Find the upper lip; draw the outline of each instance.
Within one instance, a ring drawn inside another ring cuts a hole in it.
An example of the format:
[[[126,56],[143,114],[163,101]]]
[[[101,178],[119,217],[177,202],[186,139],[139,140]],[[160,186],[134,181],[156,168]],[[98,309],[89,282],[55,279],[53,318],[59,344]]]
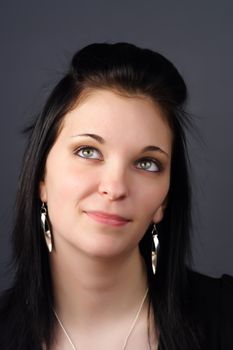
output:
[[[107,212],[92,210],[86,210],[88,211],[84,211],[88,214],[88,213],[96,215],[103,218],[110,219],[118,221],[131,221],[130,219],[116,214],[112,214]]]

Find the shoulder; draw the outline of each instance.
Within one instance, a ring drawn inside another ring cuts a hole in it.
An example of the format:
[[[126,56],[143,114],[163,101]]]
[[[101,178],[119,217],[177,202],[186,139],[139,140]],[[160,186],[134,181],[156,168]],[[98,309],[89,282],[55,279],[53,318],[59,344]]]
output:
[[[233,331],[232,333],[233,325],[233,277],[228,275],[223,275],[219,278],[215,278],[193,271],[189,271],[188,276],[190,295],[191,307],[195,321],[202,325],[206,340],[207,348],[213,350],[224,350],[233,349]]]

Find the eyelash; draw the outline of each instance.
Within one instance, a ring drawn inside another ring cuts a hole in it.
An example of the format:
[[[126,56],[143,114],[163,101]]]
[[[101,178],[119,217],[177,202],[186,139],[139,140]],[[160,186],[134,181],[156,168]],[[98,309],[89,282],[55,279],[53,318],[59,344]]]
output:
[[[137,169],[153,173],[161,172],[163,169],[162,163],[153,158],[147,157],[144,158],[142,158],[135,162],[135,164],[144,162],[148,162],[152,163],[156,166],[158,170],[151,170],[140,168]],[[101,160],[101,157],[95,158],[84,156],[80,155],[79,152],[87,150],[91,150],[98,153],[99,154],[101,154],[99,150],[94,147],[86,145],[83,145],[75,150],[74,153],[77,156],[85,159],[100,160]]]

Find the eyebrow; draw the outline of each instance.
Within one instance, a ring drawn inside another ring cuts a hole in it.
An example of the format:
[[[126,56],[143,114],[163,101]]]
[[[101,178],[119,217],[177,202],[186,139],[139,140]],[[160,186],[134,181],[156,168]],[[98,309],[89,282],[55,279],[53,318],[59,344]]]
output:
[[[73,137],[90,137],[94,139],[100,143],[103,144],[105,143],[105,141],[101,136],[94,134],[88,133],[84,133],[86,134],[79,134],[71,136]]]
[[[75,137],[89,137],[94,139],[100,143],[103,144],[105,143],[105,140],[100,136],[95,134],[89,133],[86,133],[82,134],[77,134],[72,136],[72,138]],[[152,145],[148,145],[142,149],[142,152],[146,152],[150,151],[163,153],[164,154],[168,157],[169,157],[169,154],[165,151],[159,147],[157,146]]]
[[[153,151],[162,153],[168,157],[169,157],[169,154],[165,151],[159,147],[158,146],[150,145],[142,149],[142,153],[143,152]]]

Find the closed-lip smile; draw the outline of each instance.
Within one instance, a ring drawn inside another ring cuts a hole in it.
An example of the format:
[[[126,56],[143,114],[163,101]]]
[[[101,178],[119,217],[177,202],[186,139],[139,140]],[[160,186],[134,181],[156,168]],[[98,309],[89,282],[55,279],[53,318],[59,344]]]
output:
[[[100,211],[85,211],[86,214],[91,218],[96,221],[101,223],[110,225],[115,226],[122,226],[126,224],[131,221],[130,219],[114,214],[112,214]]]

